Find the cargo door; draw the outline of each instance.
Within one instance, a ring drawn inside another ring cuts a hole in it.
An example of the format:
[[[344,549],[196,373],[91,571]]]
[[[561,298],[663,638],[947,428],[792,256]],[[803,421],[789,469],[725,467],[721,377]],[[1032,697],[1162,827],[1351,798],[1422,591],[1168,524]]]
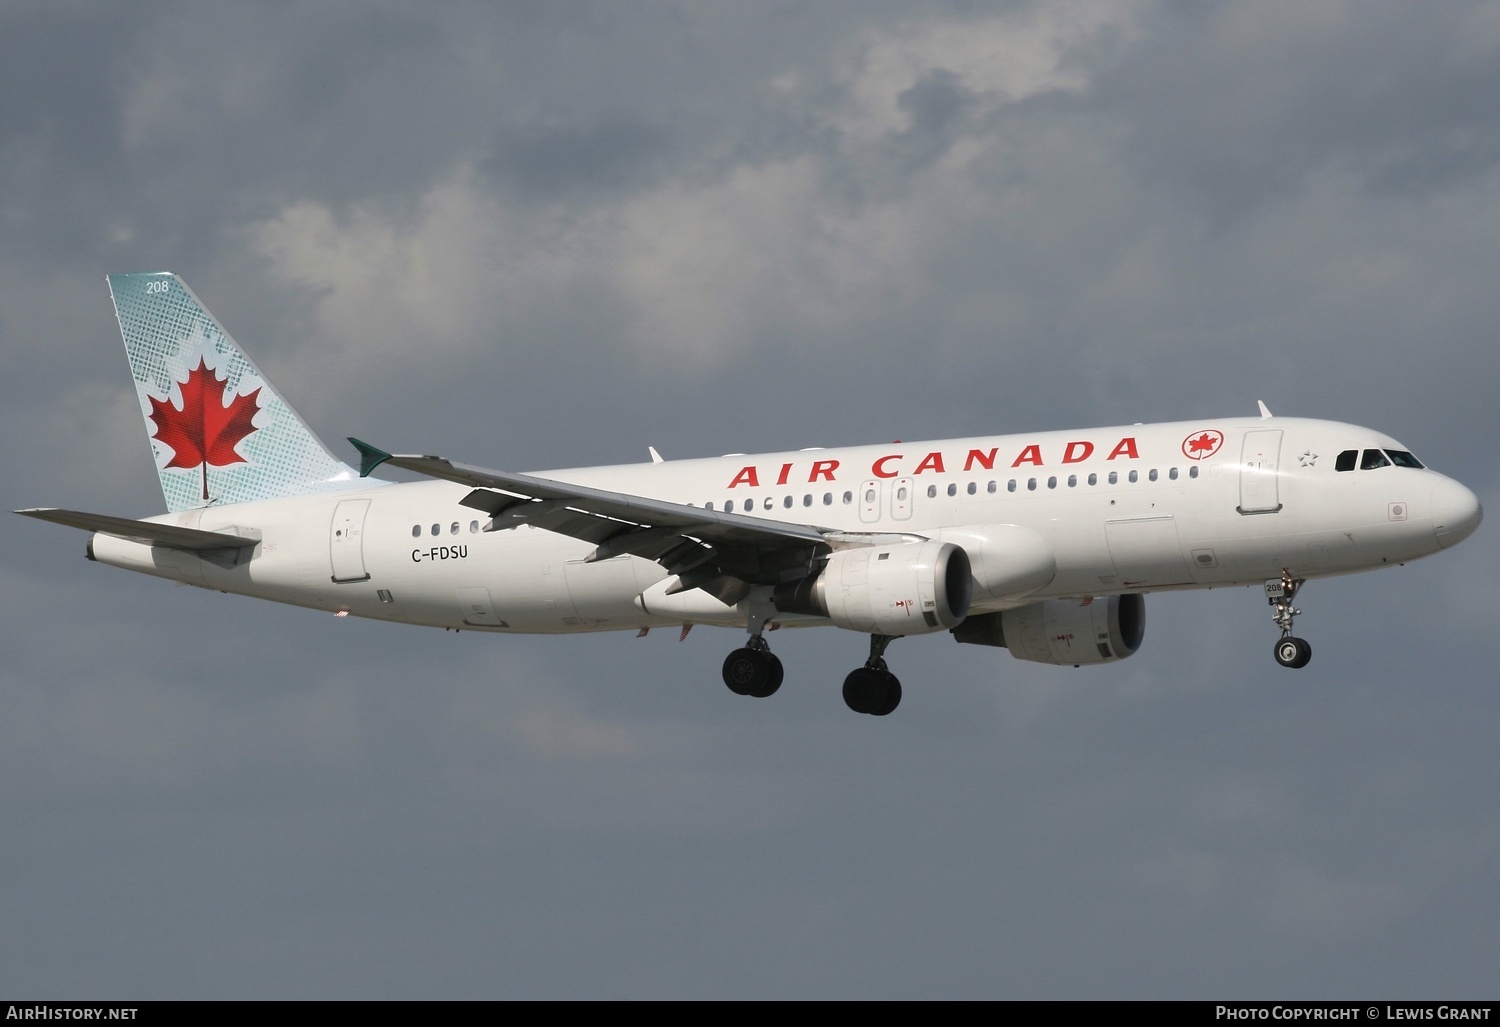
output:
[[[635,559],[628,555],[595,562],[571,561],[564,563],[564,577],[569,595],[579,621],[589,627],[634,625],[640,620],[641,610],[635,600],[645,587],[637,580]]]
[[[1121,584],[1126,589],[1148,588],[1193,583],[1183,556],[1174,519],[1170,516],[1150,517],[1106,521],[1106,538],[1109,551]]]
[[[462,613],[464,624],[472,626],[489,626],[502,627],[507,626],[496,611],[488,589],[483,587],[466,587],[455,589],[455,597]]]

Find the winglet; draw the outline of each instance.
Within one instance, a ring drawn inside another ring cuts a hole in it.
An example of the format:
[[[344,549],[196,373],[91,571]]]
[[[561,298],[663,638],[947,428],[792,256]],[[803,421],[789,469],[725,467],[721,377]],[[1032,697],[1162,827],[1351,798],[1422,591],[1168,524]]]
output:
[[[1260,415],[1262,419],[1269,419],[1273,417],[1271,412],[1263,401],[1257,400],[1257,404],[1259,409]]]
[[[648,446],[648,451],[653,463],[660,463],[664,462],[663,459],[653,446]]]
[[[348,441],[356,448],[360,455],[360,462],[359,473],[361,477],[368,477],[377,467],[391,459],[392,454],[379,449],[352,437],[348,437]]]

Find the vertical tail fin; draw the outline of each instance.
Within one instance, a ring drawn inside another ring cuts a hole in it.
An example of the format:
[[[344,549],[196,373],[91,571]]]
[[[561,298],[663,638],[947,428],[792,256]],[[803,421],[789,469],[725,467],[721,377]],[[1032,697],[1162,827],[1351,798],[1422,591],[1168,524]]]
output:
[[[353,469],[335,458],[179,277],[169,272],[109,275],[108,282],[168,508],[171,512],[362,485]]]

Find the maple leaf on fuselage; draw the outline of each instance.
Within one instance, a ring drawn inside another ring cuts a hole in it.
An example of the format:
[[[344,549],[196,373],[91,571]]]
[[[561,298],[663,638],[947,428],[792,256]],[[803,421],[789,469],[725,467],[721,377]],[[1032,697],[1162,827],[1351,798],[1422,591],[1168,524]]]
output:
[[[1218,439],[1211,435],[1205,433],[1195,439],[1189,441],[1189,451],[1193,453],[1202,452],[1206,453],[1212,452],[1218,443]]]
[[[223,466],[246,461],[233,447],[255,430],[252,421],[259,409],[258,396],[260,388],[242,396],[234,396],[227,407],[223,402],[223,385],[227,378],[220,379],[206,365],[206,359],[201,358],[198,367],[190,371],[187,380],[179,383],[183,404],[180,410],[168,401],[148,397],[153,407],[149,416],[158,429],[154,438],[173,449],[173,457],[165,466],[191,469],[202,465]]]

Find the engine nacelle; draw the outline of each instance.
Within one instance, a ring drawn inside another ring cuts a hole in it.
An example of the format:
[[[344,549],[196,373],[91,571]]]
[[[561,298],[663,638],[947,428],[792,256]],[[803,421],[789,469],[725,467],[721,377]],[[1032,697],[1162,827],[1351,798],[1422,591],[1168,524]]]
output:
[[[1145,613],[1143,596],[1134,593],[1086,600],[1048,600],[1005,611],[972,617],[952,630],[957,642],[1007,647],[1016,658],[1055,665],[1077,665],[1115,662],[1136,653],[1144,637]]]
[[[964,548],[950,543],[927,541],[842,550],[831,555],[819,573],[775,589],[773,603],[780,612],[820,615],[841,627],[865,633],[897,636],[926,633],[952,628],[962,623],[970,604],[972,577],[970,562]]]

